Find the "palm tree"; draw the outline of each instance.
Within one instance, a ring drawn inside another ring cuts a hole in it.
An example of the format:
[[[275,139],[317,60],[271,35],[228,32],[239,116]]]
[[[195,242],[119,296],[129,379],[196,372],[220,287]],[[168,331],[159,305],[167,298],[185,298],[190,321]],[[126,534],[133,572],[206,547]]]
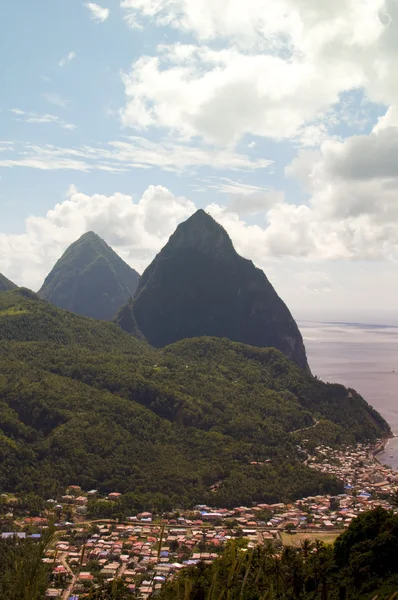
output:
[[[304,557],[304,560],[307,561],[310,554],[313,548],[313,543],[307,538],[301,542],[301,547],[302,553]]]

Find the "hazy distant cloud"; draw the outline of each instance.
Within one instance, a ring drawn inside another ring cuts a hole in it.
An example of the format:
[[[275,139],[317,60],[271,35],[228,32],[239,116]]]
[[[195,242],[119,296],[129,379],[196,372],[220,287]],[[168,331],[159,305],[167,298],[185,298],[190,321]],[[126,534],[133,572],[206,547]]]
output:
[[[74,59],[77,55],[75,51],[71,51],[65,56],[60,59],[58,63],[59,67],[63,67],[68,63]]]
[[[301,288],[310,292],[314,294],[318,294],[330,292],[333,287],[333,282],[330,276],[327,272],[323,271],[315,270],[303,270],[305,271],[298,272],[293,275],[295,281],[299,284]]]
[[[69,104],[69,100],[56,93],[45,93],[44,95],[43,93],[43,98],[48,102],[54,105],[59,107],[64,108]]]
[[[32,112],[27,112],[19,109],[13,108],[10,112],[17,116],[13,118],[26,123],[37,124],[57,124],[62,128],[68,130],[73,130],[77,127],[73,124],[68,123],[64,121],[59,117],[55,115],[49,114],[39,114]]]
[[[92,147],[86,145],[79,147],[69,148],[23,143],[15,144],[7,156],[2,155],[0,166],[7,167],[28,167],[44,170],[63,169],[83,171],[102,170],[112,172],[126,171],[134,168],[147,169],[153,167],[157,167],[166,171],[177,172],[192,171],[205,166],[216,170],[239,171],[252,171],[265,168],[272,163],[266,159],[249,157],[245,154],[226,150],[218,150],[211,147],[188,145],[172,141],[154,142],[142,137],[132,137],[125,141],[112,141],[102,147],[98,146]]]
[[[270,207],[279,202],[284,202],[284,191],[278,190],[234,180],[226,177],[214,177],[201,180],[201,186],[198,190],[205,192],[209,189],[215,190],[219,193],[227,195],[230,199],[225,210],[231,212],[235,212],[241,215],[246,214],[254,215],[261,213],[266,213]]]
[[[108,18],[110,14],[110,10],[107,8],[102,7],[96,3],[88,2],[86,5],[90,12],[91,19],[98,23],[102,23],[106,21]]]

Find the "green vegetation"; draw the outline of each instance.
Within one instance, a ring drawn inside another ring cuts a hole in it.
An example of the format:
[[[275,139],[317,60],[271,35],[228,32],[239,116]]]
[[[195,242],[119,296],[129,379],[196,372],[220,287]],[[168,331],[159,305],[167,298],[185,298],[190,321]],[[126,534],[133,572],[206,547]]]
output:
[[[79,314],[100,319],[111,320],[117,312],[135,292],[139,278],[138,273],[124,262],[99,236],[92,232],[88,232],[68,248],[47,277],[39,293],[41,297],[61,308],[70,310]]]
[[[275,347],[303,368],[308,369],[303,340],[293,317],[262,271],[254,266],[252,262],[241,257],[237,254],[226,231],[208,215],[203,210],[199,210],[185,222],[179,225],[176,231],[142,276],[135,295],[117,316],[117,323],[125,330],[147,340],[153,346],[162,347],[182,339],[206,336],[225,337],[232,340],[260,347]]]
[[[9,280],[3,275],[0,272],[0,292],[9,291],[16,288],[17,287],[14,283]]]
[[[128,590],[126,585],[119,579],[116,579],[111,582],[104,582],[95,588],[93,587],[88,593],[81,596],[83,600],[128,600],[132,598],[131,591]]]
[[[50,498],[72,483],[106,492],[117,491],[124,493],[120,501],[112,503],[93,503],[89,508],[91,515],[123,517],[142,509],[166,509],[206,502],[212,505],[234,506],[255,501],[275,502],[329,491],[334,494],[341,491],[341,483],[303,465],[303,452],[297,448],[297,440],[311,431],[306,428],[319,421],[343,442],[373,440],[389,432],[388,424],[358,394],[339,385],[324,384],[288,360],[277,350],[251,347],[224,339],[204,338],[181,341],[162,350],[156,350],[122,331],[115,324],[91,320],[56,308],[27,290],[20,289],[0,295],[0,311],[9,311],[0,323],[0,492],[32,493]]]
[[[45,592],[48,586],[50,571],[49,567],[42,562],[45,553],[51,542],[53,535],[53,530],[49,528],[40,541],[34,541],[30,538],[22,539],[15,537],[0,540],[0,598],[7,600],[43,600],[45,597]]]
[[[276,551],[272,545],[246,550],[242,543],[231,543],[220,558],[210,565],[203,564],[183,570],[175,579],[164,587],[159,596],[159,600],[313,600],[361,600],[374,598],[385,599],[390,598],[398,588],[398,564],[396,560],[398,545],[398,516],[379,508],[355,518],[348,530],[338,537],[334,545],[326,545],[320,541],[313,543],[305,539],[299,548],[284,547],[282,552]]]
[[[0,599],[5,600],[45,600],[47,588],[54,582],[54,575],[51,582],[52,563],[48,564],[43,563],[43,559],[54,538],[54,531],[51,527],[43,533],[42,538],[38,541],[29,538],[21,539],[15,536],[0,540]],[[111,582],[104,581],[89,590],[81,597],[87,600],[126,600],[132,597],[126,586],[121,580],[116,579]]]

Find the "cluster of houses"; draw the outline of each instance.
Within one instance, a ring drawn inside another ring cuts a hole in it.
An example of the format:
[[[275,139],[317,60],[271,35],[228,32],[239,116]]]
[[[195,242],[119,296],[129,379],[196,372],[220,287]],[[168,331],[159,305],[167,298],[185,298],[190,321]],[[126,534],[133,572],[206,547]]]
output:
[[[279,545],[286,540],[286,532],[306,534],[313,539],[331,532],[340,533],[359,514],[378,505],[391,509],[391,497],[398,484],[398,475],[375,460],[374,447],[359,444],[356,448],[335,449],[319,445],[306,462],[311,468],[334,475],[344,482],[344,492],[338,496],[322,495],[306,498],[287,504],[280,503],[274,504],[261,503],[250,507],[241,506],[230,509],[200,505],[189,511],[179,511],[177,515],[155,515],[147,511],[130,517],[123,524],[109,521],[87,522],[85,515],[89,499],[98,496],[97,490],[83,492],[79,486],[70,486],[61,498],[47,501],[55,510],[73,506],[74,523],[61,523],[54,547],[49,550],[45,559],[52,568],[53,584],[47,591],[47,597],[74,600],[80,599],[89,588],[102,580],[122,579],[134,595],[144,599],[152,596],[167,580],[181,569],[201,561],[212,562],[227,542],[236,537],[245,537],[249,547],[269,542]],[[39,529],[47,523],[45,517],[26,518],[24,522]],[[109,502],[117,501],[121,495],[115,492],[106,496]],[[13,532],[5,532],[2,537],[10,536]]]
[[[73,540],[64,535],[49,552],[45,560],[52,565],[54,587],[47,589],[47,598],[78,598],[94,583],[101,579],[110,580],[121,577],[130,591],[141,598],[147,598],[162,586],[168,577],[186,566],[196,564],[200,561],[212,561],[226,542],[236,534],[222,526],[186,526],[161,523],[154,524],[145,517],[146,521],[142,521],[140,514],[133,522],[121,524],[101,524],[97,533],[93,533],[86,539],[86,527],[75,527]],[[247,533],[252,536],[252,544],[259,543],[259,534],[250,532]],[[66,589],[71,596],[63,596]]]

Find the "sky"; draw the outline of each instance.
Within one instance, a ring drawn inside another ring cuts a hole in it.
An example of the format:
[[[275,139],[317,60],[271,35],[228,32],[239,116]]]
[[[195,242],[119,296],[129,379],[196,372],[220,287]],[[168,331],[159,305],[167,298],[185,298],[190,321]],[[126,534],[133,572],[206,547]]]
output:
[[[86,231],[93,230],[106,240],[131,266],[142,272],[178,225],[200,207],[205,209],[228,230],[238,252],[262,268],[294,314],[323,310],[354,314],[361,310],[381,312],[395,310],[398,291],[398,200],[398,2],[394,0],[191,0],[102,0],[98,3],[75,0],[22,0],[4,4],[0,29],[0,271],[16,283],[37,290],[64,249]]]

